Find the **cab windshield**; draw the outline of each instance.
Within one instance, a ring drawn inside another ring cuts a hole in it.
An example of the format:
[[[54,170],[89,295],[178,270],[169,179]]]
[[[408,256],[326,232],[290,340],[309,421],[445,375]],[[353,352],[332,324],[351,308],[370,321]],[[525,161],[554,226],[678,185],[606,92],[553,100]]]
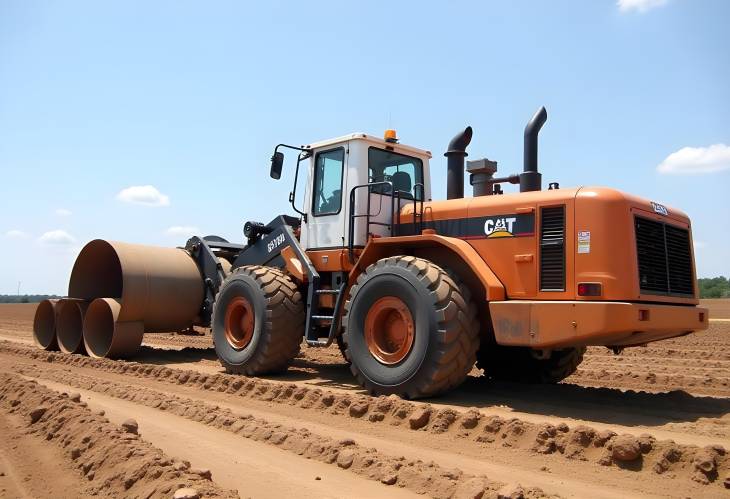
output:
[[[398,191],[401,198],[421,200],[423,195],[423,165],[422,160],[390,151],[374,147],[370,147],[368,151],[368,161],[369,183],[388,181],[392,183],[393,190]],[[390,186],[377,186],[372,188],[372,192],[389,195],[391,194]]]

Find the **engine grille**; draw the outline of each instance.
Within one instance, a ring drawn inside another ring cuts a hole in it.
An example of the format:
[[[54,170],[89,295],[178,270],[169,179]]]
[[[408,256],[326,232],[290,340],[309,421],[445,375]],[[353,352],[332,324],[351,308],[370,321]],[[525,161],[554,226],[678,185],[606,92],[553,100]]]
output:
[[[682,228],[637,216],[635,220],[635,230],[638,261],[640,289],[642,293],[658,295],[665,295],[686,297],[694,295],[694,278],[689,233],[687,229]]]
[[[541,209],[540,250],[540,291],[565,291],[565,210],[563,205],[558,207],[547,207]]]

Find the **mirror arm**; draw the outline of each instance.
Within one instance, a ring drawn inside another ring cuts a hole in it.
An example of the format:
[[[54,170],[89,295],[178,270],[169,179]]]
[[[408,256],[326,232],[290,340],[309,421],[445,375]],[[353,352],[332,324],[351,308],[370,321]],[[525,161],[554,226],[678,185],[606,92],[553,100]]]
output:
[[[312,156],[312,151],[310,147],[306,146],[299,147],[281,143],[274,148],[274,156],[277,154],[280,147],[300,151],[298,158],[295,172],[294,185],[293,189],[290,193],[289,200],[293,209],[302,216],[304,222],[307,223],[307,214],[298,209],[295,205],[296,193],[299,169],[301,161]]]
[[[303,220],[306,224],[307,220],[307,214],[299,210],[295,205],[296,193],[298,178],[299,169],[301,161],[310,157],[311,151],[306,150],[302,150],[298,156],[295,172],[294,184],[292,192],[290,194],[289,198],[292,208],[303,217]]]
[[[305,159],[311,155],[311,148],[302,146],[303,147],[292,146],[287,144],[281,143],[276,146],[274,150],[274,154],[277,154],[276,153],[280,147],[289,148],[287,149],[297,150],[304,153],[308,153],[307,154],[303,159]]]

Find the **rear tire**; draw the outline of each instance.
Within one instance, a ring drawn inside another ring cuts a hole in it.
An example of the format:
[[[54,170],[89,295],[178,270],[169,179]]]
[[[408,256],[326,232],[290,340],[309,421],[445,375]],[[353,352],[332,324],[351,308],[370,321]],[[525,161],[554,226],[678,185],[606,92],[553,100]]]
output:
[[[249,375],[270,374],[285,371],[299,351],[304,329],[304,310],[301,294],[291,279],[277,268],[258,266],[245,266],[234,270],[224,281],[216,297],[211,321],[214,345],[219,360],[228,372]]]
[[[374,395],[397,394],[408,399],[434,396],[450,390],[462,383],[474,364],[479,343],[476,307],[464,295],[455,281],[446,271],[429,261],[411,256],[396,256],[380,260],[370,266],[357,280],[345,305],[343,342],[346,357],[351,363],[351,370],[361,385]],[[376,337],[386,330],[385,339]]]
[[[512,347],[497,345],[488,345],[485,351],[480,351],[477,355],[477,367],[483,369],[486,376],[494,380],[540,384],[556,384],[575,372],[582,361],[586,348],[582,347],[567,348],[553,351],[548,359],[540,359],[533,356],[529,347]]]
[[[340,334],[336,339],[337,345],[346,364],[350,365],[351,361],[348,357],[347,348],[347,344],[344,339],[344,335]]]

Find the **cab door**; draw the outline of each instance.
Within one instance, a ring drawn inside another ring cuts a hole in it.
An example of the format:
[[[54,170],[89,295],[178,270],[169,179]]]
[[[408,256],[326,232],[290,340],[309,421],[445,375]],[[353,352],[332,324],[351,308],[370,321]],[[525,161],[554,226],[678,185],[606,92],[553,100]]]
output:
[[[367,157],[367,175],[370,188],[360,190],[356,195],[356,212],[358,216],[355,222],[354,238],[355,246],[364,246],[371,234],[378,237],[387,237],[398,235],[393,224],[398,222],[398,214],[405,205],[414,205],[422,199],[425,193],[423,181],[423,160],[395,152],[386,148],[370,145],[363,153],[363,157]],[[369,217],[362,216],[368,213],[369,205]]]
[[[310,175],[311,181],[306,198],[308,216],[303,231],[303,244],[306,250],[327,249],[340,249],[345,245],[346,209],[346,200],[348,144],[344,143],[332,147],[319,150],[314,153]]]

